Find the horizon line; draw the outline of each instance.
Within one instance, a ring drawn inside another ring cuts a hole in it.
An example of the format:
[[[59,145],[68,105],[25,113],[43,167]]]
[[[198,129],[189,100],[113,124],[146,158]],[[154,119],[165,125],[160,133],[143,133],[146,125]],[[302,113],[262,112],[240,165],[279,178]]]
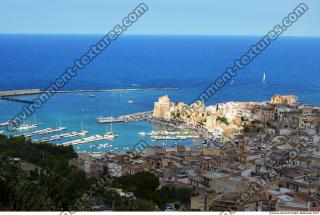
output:
[[[213,37],[217,36],[217,37],[221,36],[226,37],[261,37],[267,35],[265,34],[125,34],[121,36],[188,36],[193,37],[191,36],[202,37],[200,36],[207,37]],[[20,32],[0,32],[0,36],[3,35],[26,35],[30,36],[34,35],[35,36],[39,35],[40,36],[44,35],[51,36],[49,35],[56,36],[102,36],[107,34],[101,33],[51,33],[45,33],[39,32],[35,33],[25,32],[24,33]],[[280,37],[300,37],[315,38],[319,38],[320,36],[320,35],[283,35]]]

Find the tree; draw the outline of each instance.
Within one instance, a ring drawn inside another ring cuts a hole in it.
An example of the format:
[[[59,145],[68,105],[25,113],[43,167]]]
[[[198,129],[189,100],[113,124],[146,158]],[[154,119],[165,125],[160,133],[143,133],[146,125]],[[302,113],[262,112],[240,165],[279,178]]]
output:
[[[180,187],[176,189],[176,196],[177,200],[184,204],[190,204],[192,192],[190,188],[182,187]]]
[[[159,182],[159,178],[153,174],[149,172],[138,172],[138,173],[134,175],[135,189],[135,191],[134,192],[137,197],[142,198],[148,199],[149,198],[154,197],[154,193],[157,188],[158,188],[160,184]]]

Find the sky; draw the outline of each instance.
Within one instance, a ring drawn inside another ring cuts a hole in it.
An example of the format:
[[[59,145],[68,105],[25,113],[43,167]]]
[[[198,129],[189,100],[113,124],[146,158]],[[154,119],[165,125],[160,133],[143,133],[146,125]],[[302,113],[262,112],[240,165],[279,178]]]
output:
[[[19,0],[0,0],[0,33],[47,34],[104,34],[108,32],[134,9],[139,3],[143,2],[150,8],[125,34],[154,35],[264,35],[283,19],[286,15],[294,9],[302,1],[290,0],[270,0],[266,1],[248,0],[149,0],[142,1],[132,0]],[[292,27],[284,33],[288,36],[312,36],[316,37],[320,36],[319,20],[320,20],[320,0],[305,0],[304,2],[309,8],[308,12],[301,17]]]

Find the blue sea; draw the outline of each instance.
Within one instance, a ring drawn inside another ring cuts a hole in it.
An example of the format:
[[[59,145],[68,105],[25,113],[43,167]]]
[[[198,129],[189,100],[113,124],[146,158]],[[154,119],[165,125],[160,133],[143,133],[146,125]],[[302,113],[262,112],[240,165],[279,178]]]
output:
[[[179,101],[190,102],[195,98],[229,66],[244,53],[248,50],[251,45],[259,41],[259,37],[205,36],[122,36],[95,59],[72,80],[64,89],[99,89],[173,87],[180,88],[176,91],[148,91],[104,93],[96,93],[96,97],[89,97],[90,93],[58,94],[53,97],[35,114],[36,120],[40,125],[37,129],[61,126],[68,127],[65,132],[78,131],[82,128],[87,128],[89,135],[102,134],[109,130],[109,125],[100,125],[95,120],[100,116],[114,116],[131,113],[151,110],[155,101],[162,95],[169,95],[172,101]],[[208,101],[208,105],[219,102],[236,101],[265,101],[275,94],[296,94],[301,102],[320,106],[320,38],[283,37],[278,39],[235,77],[232,84],[228,84]],[[0,90],[28,89],[33,88],[44,89],[78,58],[93,44],[97,42],[101,36],[75,35],[8,35],[0,35]],[[142,139],[151,144],[164,144],[168,146],[176,144],[194,144],[195,140],[181,141],[152,141],[147,137],[140,137],[137,132],[150,131],[156,126],[148,122],[116,123],[112,128],[119,136],[113,141],[109,141],[113,146],[113,150],[121,150],[125,147],[131,148]],[[23,104],[0,100],[0,122],[9,120],[21,110]],[[89,147],[93,144],[83,144],[74,148],[78,151],[107,151],[111,149]],[[266,76],[266,83],[261,82],[264,72]],[[23,96],[24,99],[32,99],[32,96]],[[30,123],[35,119],[31,116]],[[127,102],[133,100],[132,105]],[[6,133],[12,135],[16,133]]]

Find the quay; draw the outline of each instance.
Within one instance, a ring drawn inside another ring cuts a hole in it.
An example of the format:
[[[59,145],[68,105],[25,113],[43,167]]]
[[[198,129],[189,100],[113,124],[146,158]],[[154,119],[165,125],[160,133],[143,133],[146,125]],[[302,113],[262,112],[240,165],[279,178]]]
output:
[[[123,115],[116,117],[99,117],[97,120],[97,122],[101,124],[106,123],[107,123],[126,122],[132,122],[137,121],[148,120],[152,118],[152,115],[153,111],[147,111],[145,112],[140,112],[132,114]]]

